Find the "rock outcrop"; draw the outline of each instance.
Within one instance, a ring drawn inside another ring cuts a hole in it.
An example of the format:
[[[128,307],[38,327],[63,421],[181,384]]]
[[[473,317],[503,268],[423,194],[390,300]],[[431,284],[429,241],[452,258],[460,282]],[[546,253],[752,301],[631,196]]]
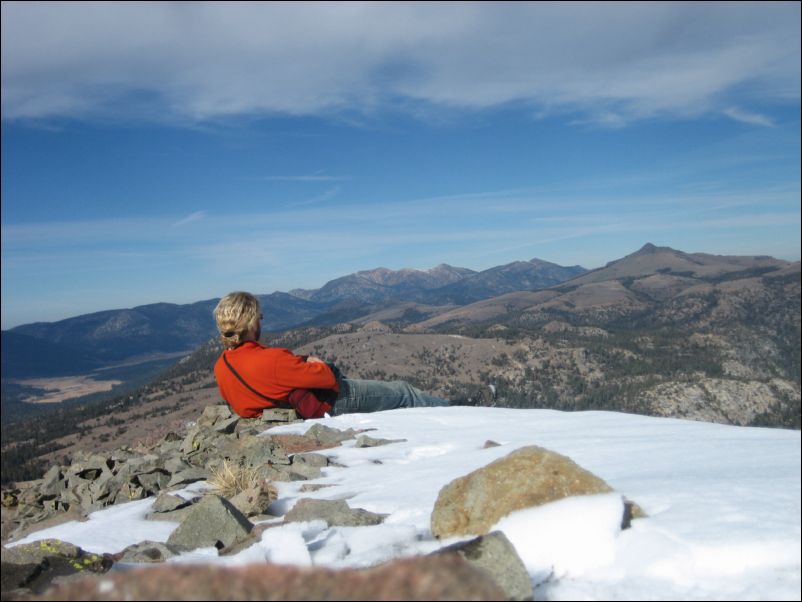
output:
[[[431,532],[437,537],[480,535],[425,556],[393,561],[367,570],[306,569],[268,564],[234,569],[210,565],[157,567],[174,556],[202,547],[216,547],[221,555],[236,554],[260,541],[265,530],[293,522],[325,521],[328,527],[356,528],[381,524],[386,516],[350,506],[345,500],[299,499],[288,512],[286,503],[278,503],[284,522],[269,514],[278,494],[272,481],[296,481],[319,478],[332,461],[316,451],[351,440],[355,448],[390,444],[399,440],[376,439],[350,429],[345,432],[316,423],[303,435],[270,435],[265,429],[294,419],[293,413],[274,409],[258,420],[243,420],[233,416],[227,406],[209,406],[183,436],[171,434],[147,450],[123,448],[107,454],[81,454],[68,466],[54,466],[39,480],[20,490],[3,492],[4,518],[15,521],[17,534],[59,516],[74,518],[115,503],[154,496],[149,519],[180,523],[165,543],[142,541],[116,554],[92,555],[70,544],[52,540],[3,549],[3,600],[39,594],[41,600],[153,600],[157,599],[360,600],[434,599],[443,600],[525,600],[533,598],[532,582],[517,552],[502,532],[487,532],[508,513],[570,496],[611,492],[609,485],[563,456],[539,447],[524,447],[443,487],[431,516]],[[232,475],[241,469],[250,477],[202,494],[186,492],[186,486],[201,479],[211,483],[221,475]],[[105,573],[117,562],[152,567]],[[641,513],[632,503],[622,523]],[[307,484],[300,491],[314,491],[323,484]]]
[[[257,471],[259,477],[273,481],[285,481],[313,478],[309,459],[300,457],[296,466],[281,438],[256,436],[273,425],[286,424],[296,419],[294,411],[278,409],[265,412],[261,419],[245,420],[233,415],[228,406],[206,406],[198,421],[189,427],[184,436],[171,432],[153,447],[133,449],[126,447],[102,454],[92,453],[77,453],[69,466],[52,465],[43,478],[3,492],[3,534],[11,540],[18,539],[48,520],[54,522],[61,516],[73,520],[110,505],[159,495],[211,477],[214,469],[220,467],[224,461]],[[317,425],[313,433],[295,445],[309,451],[332,447],[354,436],[354,431],[328,433],[325,427]],[[250,515],[264,513],[271,500],[268,492],[252,492],[251,500],[236,500]],[[160,498],[154,512],[168,512],[187,505],[187,501],[173,498]],[[328,463],[324,455],[316,459],[317,472]],[[254,499],[264,504],[262,508],[253,508]]]

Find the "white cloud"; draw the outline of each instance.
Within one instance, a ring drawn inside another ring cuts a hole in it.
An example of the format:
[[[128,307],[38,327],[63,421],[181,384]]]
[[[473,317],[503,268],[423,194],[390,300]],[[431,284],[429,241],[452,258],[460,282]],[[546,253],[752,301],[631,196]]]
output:
[[[798,100],[800,83],[800,6],[796,3],[239,3],[6,3],[2,5],[2,111],[5,119],[59,116],[115,115],[135,111],[139,117],[200,120],[239,114],[281,114],[302,115],[353,111],[369,113],[387,106],[408,107],[408,103],[474,109],[524,102],[540,115],[561,112],[579,113],[583,119],[620,126],[636,119],[662,115],[696,115],[716,111],[748,123],[767,124],[760,114],[732,108],[743,93],[753,100]]]

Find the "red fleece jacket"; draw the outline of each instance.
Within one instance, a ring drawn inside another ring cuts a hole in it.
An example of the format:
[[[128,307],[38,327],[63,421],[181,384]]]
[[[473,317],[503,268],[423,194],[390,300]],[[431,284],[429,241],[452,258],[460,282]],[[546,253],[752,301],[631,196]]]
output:
[[[338,383],[332,370],[324,363],[306,361],[304,357],[297,356],[287,349],[266,347],[258,343],[249,341],[234,349],[224,351],[214,366],[214,372],[221,395],[236,413],[245,418],[259,417],[264,409],[277,407],[278,403],[271,403],[255,394],[239,381],[225,363],[224,356],[245,382],[261,394],[286,406],[291,392],[297,389],[324,389],[338,391]]]

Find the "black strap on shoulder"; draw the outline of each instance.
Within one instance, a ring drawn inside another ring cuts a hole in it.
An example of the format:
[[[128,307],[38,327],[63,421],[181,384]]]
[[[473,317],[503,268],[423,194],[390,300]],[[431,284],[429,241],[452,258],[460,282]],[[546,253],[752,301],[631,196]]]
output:
[[[244,380],[241,376],[233,367],[229,362],[227,358],[225,353],[222,353],[223,359],[226,365],[240,382],[253,393],[272,404],[277,405],[281,404],[281,402],[270,398],[261,393],[255,389]]]

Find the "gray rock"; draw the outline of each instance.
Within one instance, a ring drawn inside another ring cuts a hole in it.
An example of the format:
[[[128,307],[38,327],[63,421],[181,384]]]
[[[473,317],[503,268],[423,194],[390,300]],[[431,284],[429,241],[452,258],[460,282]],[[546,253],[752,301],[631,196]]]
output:
[[[231,409],[226,405],[216,405],[214,406],[206,406],[197,422],[198,426],[205,428],[210,428],[220,421],[226,420],[232,417]]]
[[[387,515],[373,513],[363,509],[351,509],[345,500],[323,500],[304,498],[297,502],[291,510],[284,517],[284,522],[304,522],[314,520],[325,520],[329,526],[364,526],[381,524]]]
[[[245,466],[254,467],[258,467],[270,464],[279,464],[290,465],[290,460],[285,451],[272,440],[264,437],[249,436],[242,440],[241,447],[241,457]]]
[[[173,455],[173,456],[166,458],[164,464],[164,469],[168,472],[173,475],[189,468],[191,466],[183,460],[179,455]]]
[[[195,451],[199,451],[201,444],[201,429],[197,424],[189,429],[182,442],[180,449],[181,453],[187,455]]]
[[[241,417],[235,428],[235,434],[239,436],[250,435],[255,435],[262,432],[272,424],[278,424],[274,423],[266,424],[262,422],[261,418],[246,419]]]
[[[129,459],[126,463],[126,470],[133,474],[147,473],[157,469],[163,469],[163,465],[160,461],[159,455],[154,454],[149,454],[142,456]]]
[[[115,466],[120,463],[124,462],[131,458],[137,455],[126,446],[112,451],[109,457],[115,464]]]
[[[292,465],[296,466],[300,464],[322,468],[328,466],[330,462],[328,457],[322,454],[314,453],[305,453],[301,454],[296,454],[292,456]]]
[[[110,458],[99,454],[86,454],[77,461],[73,460],[72,464],[67,471],[67,475],[73,475],[88,480],[93,480],[97,478],[104,472],[110,472],[109,465],[113,464]]]
[[[335,486],[334,485],[328,484],[313,484],[305,484],[300,487],[299,491],[302,493],[319,491],[319,490]]]
[[[404,442],[408,440],[404,439],[399,439],[391,440],[385,439],[375,438],[365,435],[361,435],[356,439],[355,447],[359,448],[374,447],[385,445],[397,442]]]
[[[166,486],[168,489],[177,485],[188,484],[209,478],[209,472],[205,469],[194,467],[190,467],[173,474]]]
[[[105,472],[99,478],[92,482],[90,487],[90,491],[93,501],[97,502],[107,498],[111,495],[115,482],[115,478],[111,473]]]
[[[263,411],[261,418],[261,422],[293,422],[297,420],[297,416],[294,409],[276,408],[271,408]]]
[[[265,514],[268,507],[278,498],[278,493],[275,487],[268,483],[261,483],[242,491],[229,499],[230,502],[247,517],[255,516]]]
[[[42,495],[49,498],[52,497],[59,497],[66,488],[66,481],[59,466],[52,466],[45,474],[39,487],[39,490]]]
[[[171,480],[171,476],[163,470],[155,470],[145,473],[137,474],[135,478],[142,487],[147,495],[153,495],[166,488]]]
[[[122,485],[115,498],[114,503],[124,503],[129,501],[143,499],[145,496],[144,488],[139,485],[134,484],[130,482],[127,482]]]
[[[457,543],[439,550],[433,554],[456,553],[472,564],[488,572],[494,580],[504,591],[509,600],[532,600],[534,595],[531,579],[521,559],[507,537],[501,531],[496,531],[465,542]]]
[[[166,492],[161,492],[157,497],[152,507],[152,512],[159,513],[167,513],[189,505],[193,502],[184,499],[179,496],[170,494]]]
[[[150,541],[144,541],[125,548],[123,551],[116,555],[117,562],[141,563],[155,563],[162,562],[179,554],[188,549],[180,546],[168,545],[163,543]]]
[[[213,428],[214,432],[225,434],[230,434],[234,432],[236,426],[240,419],[239,417],[233,417],[228,419],[222,420],[215,424]]]
[[[62,495],[61,500],[71,505],[75,505],[80,506],[86,512],[95,510],[91,489],[92,481],[86,480],[80,480],[70,479],[67,490]]]
[[[219,496],[209,495],[195,505],[181,524],[170,536],[167,541],[167,545],[183,545],[192,549],[209,546],[214,546],[220,549],[227,547],[245,538],[253,527],[252,523],[235,507],[227,500]]]
[[[286,465],[268,465],[260,468],[259,473],[260,478],[267,481],[277,481],[282,482],[304,480],[300,475],[292,473],[292,466]]]
[[[322,476],[321,468],[325,467],[329,465],[329,459],[325,456],[321,454],[309,453],[303,454],[295,454],[292,458],[292,463],[288,474],[291,480],[295,481],[300,480],[305,480],[318,478]]]
[[[352,429],[348,429],[347,431],[343,431],[336,429],[317,423],[307,430],[305,436],[313,439],[323,446],[327,446],[332,447],[337,445],[346,440],[353,439],[357,433]]]

